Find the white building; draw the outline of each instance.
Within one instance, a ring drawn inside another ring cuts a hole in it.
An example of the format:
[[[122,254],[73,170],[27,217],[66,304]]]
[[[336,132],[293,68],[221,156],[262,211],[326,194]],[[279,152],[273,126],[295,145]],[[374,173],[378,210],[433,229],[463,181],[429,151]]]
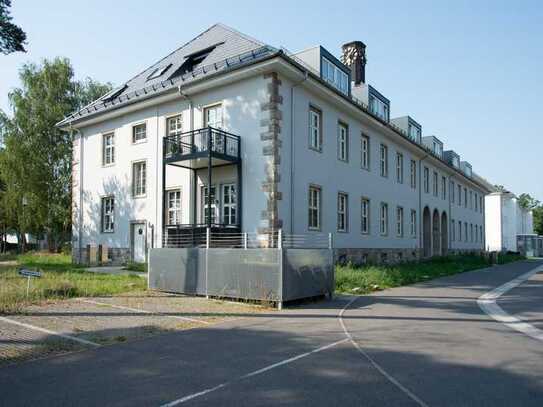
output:
[[[501,192],[494,192],[485,196],[486,251],[517,251],[517,235],[534,235],[532,211],[522,208],[519,204],[517,197],[513,193],[506,191]]]
[[[218,23],[107,95],[63,120],[58,126],[74,133],[73,189],[73,248],[76,261],[85,258],[88,245],[106,245],[113,261],[145,260],[146,248],[163,246],[163,235],[182,235],[208,227],[219,230],[267,233],[281,229],[288,234],[333,233],[337,255],[354,261],[404,259],[443,254],[449,251],[479,251],[484,249],[484,195],[490,191],[472,171],[471,166],[452,151],[444,152],[443,143],[435,136],[422,137],[422,126],[408,116],[390,120],[390,101],[365,81],[365,44],[356,41],[343,46],[342,62],[320,46],[294,54],[266,45]]]

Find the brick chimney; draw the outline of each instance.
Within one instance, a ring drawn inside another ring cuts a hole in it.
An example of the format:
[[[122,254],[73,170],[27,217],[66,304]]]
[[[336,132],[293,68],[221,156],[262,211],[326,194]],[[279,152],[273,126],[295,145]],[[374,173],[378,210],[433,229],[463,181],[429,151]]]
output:
[[[344,44],[342,47],[342,62],[351,69],[351,77],[355,85],[359,85],[365,82],[365,66],[367,61],[366,56],[366,46],[363,42],[359,41],[355,41]]]

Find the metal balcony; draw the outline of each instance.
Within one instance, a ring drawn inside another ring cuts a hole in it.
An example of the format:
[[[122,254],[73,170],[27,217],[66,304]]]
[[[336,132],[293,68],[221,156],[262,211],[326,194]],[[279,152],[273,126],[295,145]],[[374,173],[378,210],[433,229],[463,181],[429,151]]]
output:
[[[164,159],[165,164],[169,164],[187,168],[196,169],[210,166],[216,166],[236,163],[240,161],[240,137],[220,129],[209,127],[195,130],[173,136],[164,137],[163,147]]]

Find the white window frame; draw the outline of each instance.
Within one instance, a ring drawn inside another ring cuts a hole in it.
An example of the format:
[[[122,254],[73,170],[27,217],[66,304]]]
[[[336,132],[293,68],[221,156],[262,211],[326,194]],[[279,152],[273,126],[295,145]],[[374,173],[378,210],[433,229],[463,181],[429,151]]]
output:
[[[102,135],[102,166],[109,166],[115,164],[115,132],[109,132]],[[108,140],[111,140],[111,143],[108,143]]]
[[[455,202],[455,185],[454,181],[451,180],[449,186],[449,192],[450,202],[453,203]]]
[[[147,160],[140,160],[132,162],[132,197],[145,197],[147,189]],[[141,171],[141,167],[143,167],[143,171]]]
[[[362,197],[361,200],[361,233],[364,234],[370,234],[370,201],[368,198]]]
[[[147,140],[147,125],[146,121],[141,123],[133,124],[132,129],[132,144],[136,144],[146,142]]]
[[[417,212],[415,209],[411,209],[410,216],[410,234],[412,237],[416,237],[417,235]]]
[[[404,180],[404,164],[403,155],[401,152],[397,152],[396,155],[396,179],[398,183],[403,184]]]
[[[439,194],[438,195],[439,184],[439,174],[436,172],[438,171],[433,171],[432,183],[433,189],[433,194],[436,198]]]
[[[451,219],[451,241],[453,241],[453,243],[456,239],[456,223],[454,219]]]
[[[238,225],[238,211],[237,188],[237,183],[227,183],[221,185],[221,222],[226,225]],[[227,196],[228,198],[228,203],[227,200]]]
[[[388,146],[382,143],[380,145],[380,175],[383,177],[388,177]]]
[[[222,103],[214,103],[203,108],[203,127],[212,127],[216,129],[224,129],[224,115]],[[210,118],[210,113],[213,112],[219,113],[218,117],[213,118],[215,119]]]
[[[462,186],[459,184],[457,184],[457,193],[458,191],[457,204],[459,206],[461,206],[462,199]]]
[[[404,211],[403,207],[397,205],[396,210],[396,233],[397,237],[403,237],[404,235]]]
[[[113,233],[115,229],[115,199],[113,195],[107,196],[101,198],[101,229],[102,233]]]
[[[425,166],[423,170],[423,174],[424,190],[425,193],[429,193],[430,176],[430,172],[429,168]]]
[[[417,185],[417,163],[415,160],[411,160],[410,169],[410,182],[411,188],[416,189]]]
[[[339,121],[338,124],[338,128],[337,157],[339,161],[348,162],[349,158],[349,131],[348,126],[346,123]]]
[[[442,176],[442,199],[445,200],[446,200],[447,192],[447,180],[445,176]]]
[[[181,210],[182,198],[181,191],[180,187],[175,189],[170,189],[166,191],[167,194],[166,205],[168,225],[174,225],[181,224],[181,218],[182,214]],[[177,197],[171,198],[172,194],[179,196]]]
[[[348,194],[344,192],[338,192],[337,201],[337,228],[338,232],[348,232],[349,212],[348,207],[349,209],[348,200]]]
[[[177,136],[183,133],[183,119],[182,114],[176,114],[178,115],[171,116],[166,118],[166,135],[169,136]],[[176,123],[174,127],[172,127],[172,123]]]
[[[388,235],[388,204],[384,202],[381,202],[380,207],[380,233],[383,237]]]
[[[368,135],[362,134],[361,137],[361,168],[367,170],[371,169],[370,168],[370,138]]]
[[[321,229],[321,223],[322,201],[322,190],[320,186],[314,185],[309,185],[308,202],[308,229],[317,231]],[[314,211],[316,215],[315,219],[317,223],[316,225],[312,225],[311,223],[313,211]]]
[[[310,105],[309,108],[309,148],[313,150],[318,152],[322,152],[322,111],[314,106]]]

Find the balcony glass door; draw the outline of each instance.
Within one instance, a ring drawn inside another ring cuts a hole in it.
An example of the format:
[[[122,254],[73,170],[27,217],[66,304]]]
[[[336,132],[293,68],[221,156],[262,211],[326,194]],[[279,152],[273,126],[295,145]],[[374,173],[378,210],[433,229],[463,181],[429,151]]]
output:
[[[218,213],[218,202],[216,198],[216,186],[212,184],[211,189],[211,197],[209,197],[208,192],[208,186],[202,186],[201,197],[201,218],[200,223],[204,224],[208,224],[208,216],[211,215],[211,224],[217,223]]]
[[[223,184],[222,187],[222,223],[226,225],[237,225],[237,205],[236,184]]]
[[[211,127],[217,129],[223,129],[223,117],[222,104],[206,107],[204,110],[204,127]],[[224,138],[222,134],[214,132],[212,136],[212,150],[216,152],[224,153],[225,149],[224,142]]]

